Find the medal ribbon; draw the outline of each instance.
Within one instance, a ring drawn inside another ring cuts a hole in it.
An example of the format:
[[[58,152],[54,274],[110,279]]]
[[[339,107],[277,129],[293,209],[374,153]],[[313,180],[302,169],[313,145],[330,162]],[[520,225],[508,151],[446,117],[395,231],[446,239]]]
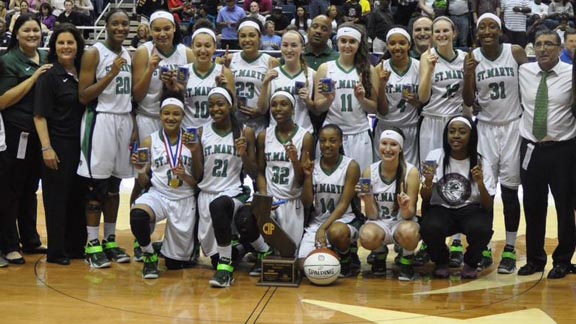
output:
[[[164,142],[165,148],[171,168],[171,170],[175,168],[181,156],[182,150],[182,141],[181,132],[178,133],[178,141],[176,147],[176,151],[172,153],[172,147],[169,141],[169,138],[164,129],[163,133],[164,137]]]

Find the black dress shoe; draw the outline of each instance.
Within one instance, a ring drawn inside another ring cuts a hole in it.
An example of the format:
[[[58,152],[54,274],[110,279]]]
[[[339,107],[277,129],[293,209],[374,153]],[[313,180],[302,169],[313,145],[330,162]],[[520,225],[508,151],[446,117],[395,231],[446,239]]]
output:
[[[42,246],[34,247],[24,247],[22,248],[22,252],[26,254],[45,254],[47,253],[47,249],[46,247],[41,245]]]
[[[70,259],[67,257],[60,257],[58,258],[47,258],[47,262],[61,265],[70,265]]]
[[[553,268],[548,274],[547,278],[550,279],[559,279],[564,278],[567,274],[571,272],[571,265],[569,264],[555,264]]]
[[[527,264],[520,268],[517,273],[520,276],[526,276],[531,275],[537,272],[543,272],[544,270],[544,265],[536,265],[532,263],[527,263]]]

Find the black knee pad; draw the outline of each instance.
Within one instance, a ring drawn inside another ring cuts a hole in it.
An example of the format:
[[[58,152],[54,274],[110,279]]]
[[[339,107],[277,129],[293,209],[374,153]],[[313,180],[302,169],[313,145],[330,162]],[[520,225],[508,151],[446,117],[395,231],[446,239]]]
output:
[[[238,211],[235,216],[234,222],[238,231],[240,235],[240,241],[244,243],[249,243],[254,241],[258,238],[260,234],[257,223],[255,217],[252,212],[251,206],[242,206]]]
[[[94,210],[93,207],[89,207],[90,203],[96,201],[99,205],[103,205],[107,196],[107,191],[108,179],[91,179],[85,178],[82,182],[83,188],[84,186],[85,199],[87,206],[86,208],[89,210]]]
[[[130,211],[130,220],[131,230],[133,234],[141,246],[146,246],[150,244],[150,215],[145,211],[139,208],[135,208]]]
[[[107,179],[107,195],[114,196],[119,196],[120,186],[122,180],[116,177],[109,177],[111,178]]]
[[[226,245],[230,243],[232,239],[232,226],[231,226],[234,209],[234,202],[230,197],[222,196],[215,199],[209,206],[210,213],[212,221],[212,225],[214,229],[215,237],[219,245]]]

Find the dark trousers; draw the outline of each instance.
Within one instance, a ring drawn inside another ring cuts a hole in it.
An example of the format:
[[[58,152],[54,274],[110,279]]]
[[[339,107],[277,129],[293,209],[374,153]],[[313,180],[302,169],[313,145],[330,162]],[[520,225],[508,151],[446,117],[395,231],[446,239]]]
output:
[[[426,244],[432,261],[438,265],[447,265],[449,261],[449,252],[445,242],[447,237],[457,233],[462,233],[466,236],[468,244],[464,258],[464,262],[471,267],[475,268],[481,260],[482,256],[482,252],[486,247],[492,236],[493,213],[483,208],[479,205],[471,205],[456,209],[447,208],[435,205],[430,205],[427,209],[425,214],[422,218],[420,231],[422,238]]]
[[[522,46],[523,48],[526,46],[527,42],[527,38],[526,31],[522,32],[517,32],[505,29],[505,35],[510,43]]]
[[[413,13],[417,10],[418,2],[419,1],[415,1],[406,5],[398,5],[395,13],[393,19],[394,17],[394,22],[399,25],[406,26],[408,26],[411,17]]]
[[[576,159],[576,144],[574,140],[561,142],[549,143],[544,145],[530,144],[534,146],[527,170],[521,169],[521,182],[524,190],[523,201],[526,226],[526,237],[527,261],[536,265],[545,265],[547,261],[547,255],[544,249],[549,186],[553,196],[557,213],[558,239],[558,245],[553,253],[553,264],[570,264],[575,249],[576,239],[576,234],[573,204],[574,170]],[[530,142],[523,138],[521,148],[521,163],[525,163],[527,148]]]
[[[22,131],[10,124],[6,124],[6,141],[8,157],[8,183],[11,194],[10,210],[8,212],[13,219],[17,219],[18,228],[20,239],[23,249],[32,249],[41,245],[40,238],[36,228],[37,220],[37,200],[36,193],[39,183],[41,163],[41,147],[36,132],[30,132],[27,145],[24,159],[18,159],[17,154]]]
[[[12,202],[12,191],[7,180],[10,173],[9,170],[9,160],[7,151],[0,152],[0,247],[3,253],[7,253],[19,250],[19,243],[15,215],[10,213],[10,205]]]
[[[82,198],[80,179],[76,172],[78,167],[80,154],[80,146],[79,139],[60,138],[51,136],[51,144],[59,159],[58,170],[49,169],[42,162],[42,179],[44,207],[45,211],[48,242],[48,258],[56,259],[65,256],[72,256],[77,257],[82,256],[86,239],[86,221],[82,207]]]

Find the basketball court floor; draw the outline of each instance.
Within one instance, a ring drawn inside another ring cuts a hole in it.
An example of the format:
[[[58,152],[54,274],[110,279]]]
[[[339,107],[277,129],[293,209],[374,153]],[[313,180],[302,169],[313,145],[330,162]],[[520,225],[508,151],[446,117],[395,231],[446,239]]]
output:
[[[524,277],[497,274],[496,268],[504,242],[504,234],[501,201],[496,198],[494,246],[495,265],[484,271],[476,281],[460,280],[456,269],[451,280],[430,279],[431,265],[418,269],[419,278],[412,282],[399,282],[394,275],[393,252],[388,257],[388,275],[384,278],[371,276],[365,260],[368,253],[361,249],[360,253],[364,269],[357,277],[340,279],[330,286],[324,287],[314,286],[305,278],[298,288],[263,287],[255,285],[258,279],[248,276],[251,263],[243,263],[235,273],[236,281],[231,288],[221,289],[211,288],[208,283],[213,274],[207,258],[202,257],[198,266],[188,270],[166,271],[161,260],[162,270],[159,280],[142,280],[140,263],[114,264],[109,269],[91,270],[82,260],[75,260],[67,267],[46,263],[44,255],[25,255],[27,264],[0,269],[0,323],[10,324],[27,323],[139,323],[143,324],[154,323],[288,323],[467,323],[538,324],[559,323],[568,324],[576,322],[576,274],[560,280],[548,280],[545,275],[551,267],[551,259],[545,273]],[[131,252],[133,239],[129,227],[127,199],[128,193],[124,192],[122,198],[118,229],[118,241]],[[550,255],[556,243],[556,225],[554,209],[550,207],[546,246]],[[518,246],[519,266],[525,264],[524,223],[522,223]],[[42,210],[38,224],[45,243],[45,229]],[[157,233],[163,231],[163,226],[158,226]]]

